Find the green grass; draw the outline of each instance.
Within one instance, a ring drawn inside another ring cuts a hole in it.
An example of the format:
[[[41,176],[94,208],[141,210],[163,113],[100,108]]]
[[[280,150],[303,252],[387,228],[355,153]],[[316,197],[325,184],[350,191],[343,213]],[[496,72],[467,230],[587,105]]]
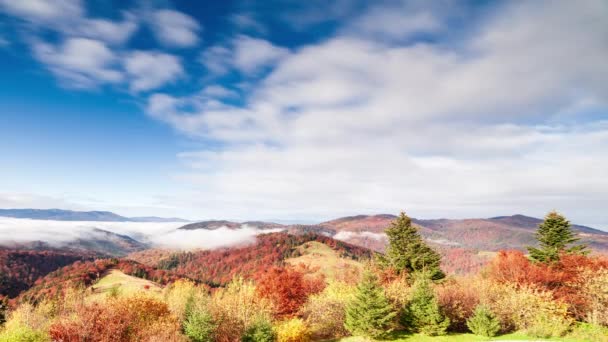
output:
[[[563,338],[556,338],[546,339],[530,337],[520,333],[515,333],[503,335],[492,338],[486,338],[471,334],[452,334],[445,336],[439,336],[433,337],[417,334],[395,333],[384,341],[393,341],[398,342],[402,341],[413,342],[458,342],[491,341],[551,341],[574,342],[587,342],[586,340]],[[348,337],[335,341],[338,342],[355,342],[374,341],[359,337]]]
[[[162,290],[161,287],[157,284],[151,281],[127,275],[118,270],[111,270],[103,277],[88,289],[89,297],[95,299],[114,293],[118,295],[131,295],[141,293],[159,294]]]

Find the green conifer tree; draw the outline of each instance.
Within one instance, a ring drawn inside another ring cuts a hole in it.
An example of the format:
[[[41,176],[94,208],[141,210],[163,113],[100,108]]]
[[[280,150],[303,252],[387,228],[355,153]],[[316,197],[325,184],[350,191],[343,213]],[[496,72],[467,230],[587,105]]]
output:
[[[539,226],[536,233],[536,238],[539,243],[539,248],[532,247],[528,247],[530,258],[535,261],[548,263],[558,261],[561,253],[587,253],[587,248],[584,244],[567,247],[580,239],[575,237],[575,233],[572,231],[570,223],[565,217],[554,211],[546,215],[545,219]]]
[[[247,329],[243,336],[241,340],[243,342],[272,342],[276,341],[276,334],[270,321],[263,319],[259,319],[261,320],[256,321],[252,326]]]
[[[192,342],[209,342],[213,341],[213,336],[216,326],[213,321],[213,318],[203,303],[196,302],[194,296],[190,295],[186,303],[185,312],[185,318],[183,324],[183,328],[185,335],[189,337]]]
[[[482,305],[478,305],[475,310],[473,316],[467,320],[467,325],[471,332],[477,335],[488,337],[494,337],[501,330],[500,322],[494,314],[486,307]]]
[[[390,332],[396,314],[385,295],[383,289],[379,286],[377,277],[370,271],[364,272],[362,281],[358,284],[357,293],[354,300],[347,306],[345,324],[345,328],[355,336],[363,336],[375,338],[381,338]]]
[[[431,279],[436,280],[444,278],[445,276],[440,267],[441,257],[437,252],[427,245],[419,233],[417,228],[413,226],[411,220],[406,214],[402,212],[385,232],[387,234],[389,242],[386,253],[381,259],[381,264],[394,268],[398,272],[405,272],[412,274],[423,271],[430,276]]]
[[[442,312],[439,303],[431,286],[431,281],[429,275],[421,274],[417,274],[411,299],[407,305],[402,316],[402,324],[410,329],[430,336],[445,335],[447,329],[450,324],[450,320]]]

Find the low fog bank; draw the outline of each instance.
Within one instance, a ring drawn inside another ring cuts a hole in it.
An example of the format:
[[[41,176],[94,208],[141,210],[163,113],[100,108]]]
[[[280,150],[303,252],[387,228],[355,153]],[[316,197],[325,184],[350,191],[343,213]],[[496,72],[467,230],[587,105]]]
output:
[[[386,234],[382,233],[377,233],[366,231],[361,232],[341,231],[336,234],[333,238],[337,240],[348,241],[354,239],[372,239],[378,241],[388,240]]]
[[[0,245],[10,245],[41,241],[58,248],[78,239],[92,238],[99,235],[98,229],[108,231],[116,234],[125,235],[154,247],[182,249],[211,249],[255,242],[255,235],[265,233],[281,231],[281,229],[266,229],[262,230],[252,226],[243,225],[240,229],[232,229],[224,227],[213,230],[176,230],[184,225],[184,222],[102,222],[38,220],[7,218],[0,217]]]

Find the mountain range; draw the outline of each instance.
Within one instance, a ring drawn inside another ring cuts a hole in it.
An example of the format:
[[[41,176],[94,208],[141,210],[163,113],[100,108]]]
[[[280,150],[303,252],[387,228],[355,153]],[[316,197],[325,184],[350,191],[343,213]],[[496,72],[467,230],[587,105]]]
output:
[[[42,220],[73,221],[94,221],[117,222],[188,222],[188,220],[177,218],[165,218],[152,216],[142,217],[126,217],[107,211],[77,211],[58,209],[0,209],[0,217],[5,217],[29,219]]]

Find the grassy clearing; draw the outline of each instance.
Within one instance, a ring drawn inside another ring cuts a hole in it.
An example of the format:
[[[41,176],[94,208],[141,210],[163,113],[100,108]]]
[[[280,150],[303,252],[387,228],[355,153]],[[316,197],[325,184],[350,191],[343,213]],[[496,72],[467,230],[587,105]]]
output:
[[[437,336],[433,337],[417,334],[396,333],[385,341],[391,341],[398,342],[402,341],[413,342],[463,342],[486,341],[551,341],[574,342],[586,342],[587,340],[564,338],[557,338],[543,339],[530,337],[520,333],[515,333],[503,335],[492,338],[486,338],[471,334],[453,334],[445,336]],[[364,342],[375,341],[359,337],[347,337],[334,342]]]
[[[337,251],[324,244],[316,241],[312,241],[303,244],[297,248],[302,255],[298,257],[286,259],[285,261],[290,264],[296,266],[300,264],[303,264],[313,270],[322,274],[328,279],[336,279],[337,275],[342,274],[346,272],[353,271],[357,272],[362,270],[363,266],[359,261],[340,257]]]
[[[93,285],[88,288],[89,298],[94,299],[106,296],[110,294],[131,295],[140,293],[161,294],[162,289],[159,285],[151,281],[127,275],[118,270],[110,270],[106,275]]]

